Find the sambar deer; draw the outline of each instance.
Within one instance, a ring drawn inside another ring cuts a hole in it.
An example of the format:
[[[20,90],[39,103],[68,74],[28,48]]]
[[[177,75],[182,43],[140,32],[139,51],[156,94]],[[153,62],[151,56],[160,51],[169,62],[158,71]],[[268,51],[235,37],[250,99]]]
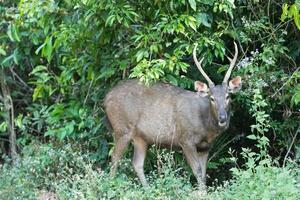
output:
[[[232,59],[228,57],[230,65],[221,85],[215,85],[203,70],[201,65],[203,58],[198,62],[196,55],[197,44],[193,51],[193,58],[196,65],[201,73],[208,82],[208,86],[204,83],[197,81],[194,84],[196,92],[189,91],[169,84],[159,82],[149,87],[143,85],[137,80],[129,80],[121,82],[108,93],[105,98],[104,105],[108,120],[114,131],[115,147],[112,157],[111,175],[115,174],[119,160],[124,152],[130,141],[132,141],[134,147],[133,166],[143,186],[147,186],[147,182],[144,173],[143,165],[148,145],[155,144],[170,147],[177,147],[181,148],[199,184],[205,184],[206,174],[206,168],[209,150],[213,141],[220,133],[228,128],[230,117],[230,100],[229,93],[234,93],[241,89],[242,82],[239,76],[234,78],[228,82],[231,72],[236,62],[238,54],[238,49],[235,42],[235,53]]]

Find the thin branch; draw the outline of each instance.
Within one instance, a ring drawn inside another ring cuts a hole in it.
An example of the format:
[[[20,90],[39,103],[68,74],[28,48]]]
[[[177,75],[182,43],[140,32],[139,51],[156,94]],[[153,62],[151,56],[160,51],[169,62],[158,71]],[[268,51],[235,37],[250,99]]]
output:
[[[272,98],[279,92],[283,89],[286,84],[289,83],[289,82],[293,76],[290,76],[288,80],[274,93],[271,97]],[[299,66],[293,73],[297,72],[300,68]]]
[[[2,137],[0,137],[0,141],[4,141],[10,143],[10,140]]]
[[[297,136],[300,131],[300,126],[299,126],[294,136],[290,145],[286,154],[284,158],[283,165],[283,167],[285,167],[287,158],[289,154],[294,143]]]
[[[93,80],[92,80],[89,85],[88,91],[84,101],[84,106],[86,104],[88,97],[89,96],[91,87],[93,83]]]
[[[214,153],[209,159],[208,162],[209,162],[215,157],[229,144],[234,141],[243,136],[243,134],[239,134],[241,135],[238,135],[233,138],[227,142],[223,145],[222,145],[220,149],[219,147],[219,150]]]
[[[15,119],[14,114],[14,108],[13,101],[10,94],[9,93],[8,99],[10,103],[10,124],[11,128],[10,126],[11,132],[10,136],[11,146],[11,155],[13,160],[15,161],[17,157],[16,139],[15,126],[15,122],[14,124]]]
[[[272,111],[281,113],[285,113],[287,111],[285,110],[272,110]],[[292,114],[300,114],[300,110],[299,112],[297,111],[288,111]]]
[[[243,50],[243,46],[242,46],[240,41],[238,37],[234,39],[238,40],[237,41],[240,48],[242,52],[243,56],[244,57],[246,53],[244,49]],[[236,33],[237,31],[232,19],[231,20],[231,25],[233,28]]]
[[[19,75],[12,69],[14,68],[10,68],[10,70],[14,77],[15,76],[22,84],[23,85],[31,91],[33,91],[33,90]]]
[[[270,0],[268,0],[267,13],[269,20],[270,18]]]
[[[295,59],[293,59],[288,55],[285,53],[283,54],[287,57],[285,58],[288,58],[289,62],[290,60],[293,65],[295,69],[296,67],[297,69],[297,65],[295,61],[293,60]],[[299,69],[299,68],[298,67],[298,69]]]

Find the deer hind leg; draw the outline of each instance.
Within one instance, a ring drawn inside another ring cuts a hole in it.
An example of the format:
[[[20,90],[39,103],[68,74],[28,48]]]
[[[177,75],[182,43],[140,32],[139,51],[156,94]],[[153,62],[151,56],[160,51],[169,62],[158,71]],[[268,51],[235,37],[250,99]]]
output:
[[[112,164],[110,170],[110,175],[113,176],[115,175],[117,169],[118,163],[125,151],[129,143],[131,138],[126,134],[122,136],[115,139],[116,140],[115,143],[116,143],[115,148],[112,155]]]
[[[143,186],[148,186],[148,184],[145,177],[144,170],[144,161],[146,156],[147,146],[148,146],[147,144],[142,138],[136,137],[133,141],[134,148],[133,165],[136,172]]]

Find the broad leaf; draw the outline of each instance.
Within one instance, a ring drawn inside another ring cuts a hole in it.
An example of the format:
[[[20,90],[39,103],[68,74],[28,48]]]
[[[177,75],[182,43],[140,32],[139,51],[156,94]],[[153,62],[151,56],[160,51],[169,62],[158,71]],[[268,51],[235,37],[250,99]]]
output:
[[[194,0],[188,0],[191,7],[195,12],[196,10],[196,1]]]

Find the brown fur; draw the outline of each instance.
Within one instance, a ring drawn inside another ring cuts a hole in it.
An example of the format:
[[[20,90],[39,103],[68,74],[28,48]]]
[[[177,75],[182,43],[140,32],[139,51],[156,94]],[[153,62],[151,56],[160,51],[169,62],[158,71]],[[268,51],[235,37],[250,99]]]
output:
[[[227,86],[223,85],[218,85],[208,89],[209,94],[205,97],[197,93],[182,89],[178,87],[163,83],[157,83],[150,87],[144,86],[136,80],[129,80],[120,83],[107,94],[104,102],[106,114],[111,125],[114,131],[114,136],[116,145],[112,157],[112,162],[111,175],[116,172],[117,164],[130,141],[132,141],[134,146],[134,155],[133,162],[134,168],[143,185],[148,185],[143,170],[144,161],[148,145],[155,144],[182,149],[199,183],[205,182],[206,172],[206,165],[209,150],[214,139],[229,126],[229,100],[226,100],[227,90]],[[227,117],[226,126],[219,126],[218,116],[225,113]],[[209,99],[212,95],[214,98],[214,103]]]

